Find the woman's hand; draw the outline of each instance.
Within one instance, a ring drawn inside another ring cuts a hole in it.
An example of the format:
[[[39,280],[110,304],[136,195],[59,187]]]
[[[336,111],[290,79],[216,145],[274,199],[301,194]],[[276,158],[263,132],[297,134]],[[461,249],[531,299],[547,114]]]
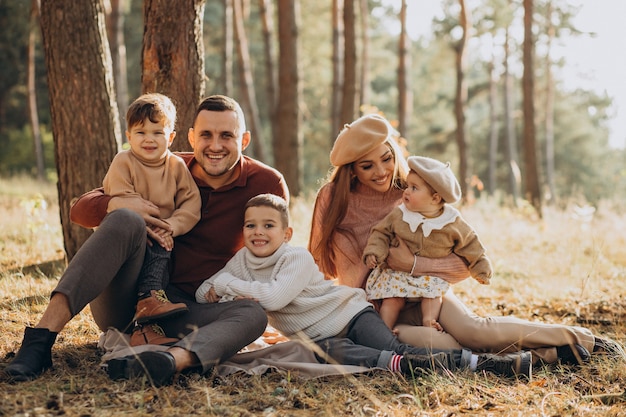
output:
[[[396,271],[410,272],[412,268],[414,260],[414,254],[410,250],[406,244],[402,239],[396,239],[397,243],[397,246],[391,246],[389,249],[389,254],[386,260],[388,267]]]
[[[462,258],[453,253],[443,258],[429,258],[414,255],[403,240],[397,239],[397,247],[390,247],[387,263],[391,269],[398,271],[407,272],[413,271],[413,276],[430,275],[436,276],[453,284],[460,282],[469,277],[469,270],[467,265]]]

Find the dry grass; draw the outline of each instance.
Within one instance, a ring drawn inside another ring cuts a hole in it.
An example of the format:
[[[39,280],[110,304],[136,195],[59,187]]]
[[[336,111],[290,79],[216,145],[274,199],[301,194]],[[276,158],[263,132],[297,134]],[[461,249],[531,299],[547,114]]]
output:
[[[626,365],[598,357],[579,369],[562,367],[536,368],[532,382],[508,380],[491,375],[460,373],[452,375],[428,375],[412,381],[386,372],[375,372],[365,375],[304,380],[295,374],[274,372],[263,376],[234,375],[224,378],[205,378],[194,375],[181,379],[177,385],[155,389],[141,381],[111,382],[99,368],[100,354],[95,347],[99,334],[87,310],[73,319],[59,338],[53,351],[54,369],[35,381],[17,384],[0,380],[0,416],[41,416],[58,415],[81,416],[139,415],[314,416],[441,416],[464,415],[493,416],[626,416]],[[547,209],[543,222],[534,221],[523,209],[513,210],[500,208],[488,201],[481,201],[463,210],[464,215],[477,229],[494,262],[497,274],[490,286],[481,286],[470,280],[456,286],[456,293],[480,315],[514,315],[531,320],[589,326],[595,333],[626,342],[624,326],[626,273],[625,215],[613,207],[600,207],[591,220],[582,219],[572,207],[565,210]],[[0,335],[0,367],[4,367],[19,346],[24,326],[37,321],[61,272],[50,268],[43,272],[22,266],[59,258],[62,253],[62,242],[54,186],[13,179],[0,182],[0,316],[3,325]],[[312,199],[295,200],[293,212],[296,234],[293,244],[306,245]]]

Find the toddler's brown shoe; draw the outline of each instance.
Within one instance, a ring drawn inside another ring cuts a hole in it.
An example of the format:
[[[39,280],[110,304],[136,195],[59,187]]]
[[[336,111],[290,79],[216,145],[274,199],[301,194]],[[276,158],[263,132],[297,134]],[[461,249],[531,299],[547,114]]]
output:
[[[188,311],[188,307],[183,303],[174,303],[170,302],[166,295],[164,290],[151,290],[149,296],[139,300],[137,304],[135,316],[135,321],[139,323],[145,323],[159,319],[176,315],[181,314]]]

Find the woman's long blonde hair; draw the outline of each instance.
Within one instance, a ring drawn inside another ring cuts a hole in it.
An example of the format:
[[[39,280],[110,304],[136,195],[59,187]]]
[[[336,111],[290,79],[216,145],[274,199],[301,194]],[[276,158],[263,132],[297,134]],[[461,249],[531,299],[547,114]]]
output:
[[[354,191],[358,182],[357,178],[353,173],[353,162],[348,164],[335,167],[331,170],[325,183],[332,183],[330,203],[323,216],[324,218],[320,225],[320,240],[313,248],[312,233],[309,242],[309,250],[317,262],[320,269],[327,277],[337,277],[335,248],[333,244],[335,233],[341,233],[348,236],[352,242],[356,241],[353,230],[341,228],[340,225],[347,212],[350,192]],[[403,190],[406,186],[406,177],[409,170],[402,150],[394,138],[390,137],[384,142],[392,151],[395,166],[391,186]],[[318,200],[315,201],[314,214],[318,209]]]

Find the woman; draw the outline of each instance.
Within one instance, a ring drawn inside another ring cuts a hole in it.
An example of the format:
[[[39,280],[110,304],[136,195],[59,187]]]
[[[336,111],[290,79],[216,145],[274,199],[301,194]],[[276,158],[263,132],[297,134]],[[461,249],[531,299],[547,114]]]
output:
[[[328,279],[337,279],[338,284],[364,288],[369,271],[361,259],[370,229],[400,203],[408,168],[405,160],[393,136],[394,130],[382,116],[366,115],[345,126],[338,136],[330,154],[330,161],[333,167],[329,180],[318,192],[313,215],[309,248],[317,263]],[[414,304],[404,309],[395,328],[399,339],[414,346],[447,349],[469,348],[476,351],[493,352],[510,352],[532,348],[534,357],[548,363],[557,362],[576,364],[588,360],[592,351],[610,351],[616,355],[621,350],[613,341],[596,338],[588,329],[571,326],[535,323],[512,317],[479,317],[466,307],[450,289],[444,296],[440,316],[440,323],[446,333],[422,326],[419,305]],[[453,254],[444,258],[430,259],[413,255],[400,240],[397,247],[391,249],[387,262],[390,268],[418,275],[436,275],[454,284],[469,276],[468,268],[460,258]]]

